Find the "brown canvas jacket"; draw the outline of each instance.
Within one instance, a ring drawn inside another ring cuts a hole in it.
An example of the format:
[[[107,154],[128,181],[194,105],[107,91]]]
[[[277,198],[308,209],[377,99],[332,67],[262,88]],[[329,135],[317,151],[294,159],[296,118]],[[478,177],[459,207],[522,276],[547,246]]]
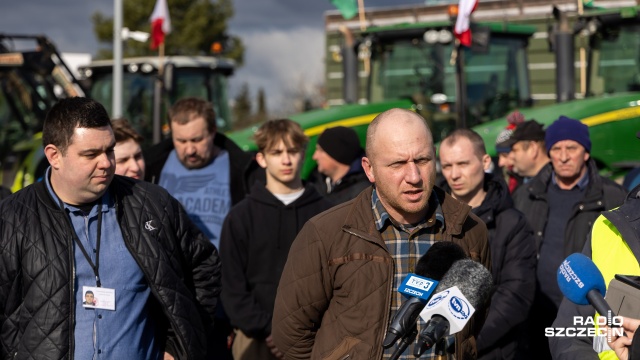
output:
[[[274,312],[272,334],[274,342],[287,359],[381,359],[383,353],[382,342],[388,328],[394,269],[393,260],[375,225],[371,204],[372,188],[368,188],[353,200],[333,208],[312,218],[303,228],[294,241],[279,285]],[[470,212],[471,207],[454,199],[436,187],[445,219],[445,225],[440,241],[452,241],[460,245],[474,259],[490,269],[490,258],[486,228],[483,222]],[[476,359],[475,338],[481,327],[487,312],[479,311],[463,330],[456,335],[456,359]]]

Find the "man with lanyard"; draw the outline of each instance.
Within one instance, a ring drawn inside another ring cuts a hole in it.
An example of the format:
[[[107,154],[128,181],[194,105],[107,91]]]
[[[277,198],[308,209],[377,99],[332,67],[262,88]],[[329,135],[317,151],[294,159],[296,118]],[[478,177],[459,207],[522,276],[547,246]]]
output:
[[[108,114],[102,105],[87,98],[69,98],[57,103],[47,115],[43,130],[44,151],[50,166],[43,181],[29,186],[0,204],[0,296],[1,358],[154,359],[191,358],[200,359],[208,356],[208,341],[220,288],[220,263],[217,251],[191,222],[178,202],[160,187],[115,174],[115,139]],[[93,303],[87,304],[86,293],[94,294]]]

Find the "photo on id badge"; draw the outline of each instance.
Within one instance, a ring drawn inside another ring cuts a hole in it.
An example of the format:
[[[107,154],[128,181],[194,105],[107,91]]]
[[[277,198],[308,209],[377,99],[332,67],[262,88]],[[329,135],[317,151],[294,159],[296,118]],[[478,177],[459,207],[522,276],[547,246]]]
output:
[[[102,287],[97,287],[83,286],[83,290],[82,293],[84,294],[82,306],[86,308],[100,309],[111,310],[115,310],[115,289],[104,288]]]

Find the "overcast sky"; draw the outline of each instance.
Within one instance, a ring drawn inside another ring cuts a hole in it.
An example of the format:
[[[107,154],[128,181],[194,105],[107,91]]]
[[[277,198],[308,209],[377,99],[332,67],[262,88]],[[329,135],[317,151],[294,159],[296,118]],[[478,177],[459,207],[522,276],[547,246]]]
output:
[[[265,88],[269,107],[278,106],[284,93],[302,83],[310,85],[323,83],[324,29],[324,11],[335,9],[329,0],[234,0],[235,15],[230,23],[229,32],[242,38],[246,48],[244,66],[237,71],[231,81],[230,97],[234,96],[243,82],[248,82],[253,96],[259,87]],[[113,2],[105,0],[0,0],[0,33],[44,34],[51,38],[61,52],[75,52],[95,54],[98,48],[93,31],[91,16],[96,10],[109,15],[113,15]],[[365,0],[365,6],[372,7],[424,3],[424,0],[405,0],[400,2],[392,0]]]

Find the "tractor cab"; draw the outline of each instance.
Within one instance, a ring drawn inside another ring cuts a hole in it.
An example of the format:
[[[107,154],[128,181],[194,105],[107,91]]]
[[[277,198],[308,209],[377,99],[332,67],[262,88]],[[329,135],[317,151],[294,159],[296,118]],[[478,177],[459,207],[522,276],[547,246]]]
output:
[[[359,47],[360,51],[370,54],[370,70],[368,80],[368,94],[369,104],[401,98],[411,98],[416,104],[416,108],[429,122],[437,141],[457,127],[470,127],[503,116],[518,107],[531,106],[531,99],[527,58],[528,41],[535,31],[534,27],[522,25],[511,25],[499,23],[472,23],[472,47],[460,47],[460,52],[456,51],[451,22],[436,23],[420,23],[368,28]],[[461,116],[466,118],[465,124],[460,124]]]

